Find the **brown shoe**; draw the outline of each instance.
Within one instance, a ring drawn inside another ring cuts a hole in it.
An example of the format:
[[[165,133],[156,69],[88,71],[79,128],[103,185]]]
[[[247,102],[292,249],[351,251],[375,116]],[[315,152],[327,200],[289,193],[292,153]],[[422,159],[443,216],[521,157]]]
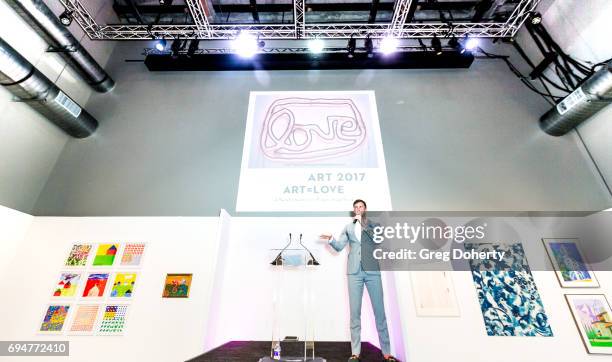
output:
[[[348,362],[357,362],[361,361],[358,355],[352,355],[348,360]]]
[[[384,357],[384,361],[387,362],[400,362],[399,360],[392,356],[387,356],[389,357]]]

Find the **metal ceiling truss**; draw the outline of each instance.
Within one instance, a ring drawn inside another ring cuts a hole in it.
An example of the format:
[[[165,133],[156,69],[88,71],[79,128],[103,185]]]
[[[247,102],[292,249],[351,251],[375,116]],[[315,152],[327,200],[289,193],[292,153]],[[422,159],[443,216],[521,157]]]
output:
[[[305,9],[305,0],[293,0],[294,20],[294,26],[295,34],[294,38],[299,39],[303,38],[306,34],[305,23],[304,13]]]
[[[185,0],[195,24],[197,31],[197,38],[210,38],[211,33],[210,29],[210,25],[203,7],[201,1],[202,0]]]
[[[60,0],[66,9],[72,12],[73,17],[92,40],[149,40],[154,37],[158,38],[205,39],[212,40],[233,39],[241,32],[251,33],[262,39],[304,39],[317,38],[321,39],[356,38],[364,38],[368,35],[372,38],[380,38],[391,35],[397,38],[416,38],[447,37],[453,35],[459,37],[464,36],[488,38],[502,38],[514,36],[531,12],[534,11],[540,0],[521,0],[506,22],[460,23],[454,23],[450,26],[445,23],[414,23],[410,22],[416,0],[396,0],[392,23],[329,23],[311,24],[304,21],[305,0],[294,0],[294,24],[234,24],[222,25],[209,23],[201,0],[186,0],[195,25],[99,25],[78,0]]]

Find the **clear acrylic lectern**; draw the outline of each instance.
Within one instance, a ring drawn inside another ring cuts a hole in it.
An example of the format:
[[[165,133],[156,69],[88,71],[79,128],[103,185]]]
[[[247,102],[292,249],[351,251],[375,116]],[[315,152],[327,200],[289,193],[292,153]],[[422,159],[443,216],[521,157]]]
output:
[[[273,311],[272,338],[269,356],[262,357],[258,362],[270,362],[274,361],[289,362],[325,362],[326,360],[315,355],[314,330],[314,297],[311,274],[319,264],[314,256],[301,242],[300,235],[300,244],[293,247],[291,241],[282,249],[270,249],[270,267],[273,271],[273,281],[272,305]]]

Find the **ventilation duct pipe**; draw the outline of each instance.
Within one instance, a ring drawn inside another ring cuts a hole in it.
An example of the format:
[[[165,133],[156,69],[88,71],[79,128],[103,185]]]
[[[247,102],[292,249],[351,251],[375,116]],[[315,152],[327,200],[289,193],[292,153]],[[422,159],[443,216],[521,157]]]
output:
[[[26,103],[73,137],[82,138],[89,136],[96,130],[98,123],[92,116],[71,99],[14,49],[0,38],[0,83],[16,97],[16,101]]]
[[[5,0],[45,41],[58,51],[63,57],[88,84],[95,90],[102,93],[110,91],[114,86],[114,82],[105,71],[82,46],[66,27],[61,24],[58,19],[48,7],[44,4],[42,0]]]
[[[547,133],[554,136],[562,136],[592,116],[612,102],[612,60],[605,65],[605,66],[590,77],[579,87],[566,97],[559,103],[540,118],[540,127]]]

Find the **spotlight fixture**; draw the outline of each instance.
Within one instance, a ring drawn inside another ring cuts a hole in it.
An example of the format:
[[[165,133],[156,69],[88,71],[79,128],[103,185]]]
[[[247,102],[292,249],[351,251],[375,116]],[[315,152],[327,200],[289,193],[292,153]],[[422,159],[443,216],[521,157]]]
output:
[[[310,52],[314,54],[318,54],[322,52],[324,48],[324,44],[323,40],[316,38],[315,39],[311,39],[308,43],[308,47]]]
[[[441,55],[442,53],[442,48],[440,39],[435,35],[434,36],[431,41],[431,45],[436,55]]]
[[[176,58],[177,57],[180,55],[180,51],[184,48],[185,44],[179,37],[172,42],[171,47],[172,57]]]
[[[532,13],[530,20],[531,24],[536,25],[540,24],[542,22],[542,18],[541,14],[536,12],[537,13]]]
[[[368,34],[365,40],[365,47],[367,55],[368,58],[372,58],[374,56],[373,51],[374,53],[374,48],[373,41],[370,37],[370,35]]]
[[[62,25],[66,26],[66,27],[71,25],[72,21],[73,21],[72,12],[66,10],[59,15],[59,19]]]
[[[356,39],[355,39],[352,34],[349,40],[348,39],[347,49],[348,55],[347,53],[348,58],[353,58],[356,48]]]
[[[448,43],[449,47],[450,47],[456,50],[461,54],[463,54],[467,51],[466,50],[464,42],[460,41],[453,35],[449,41]]]
[[[173,1],[174,0],[159,0],[159,5],[164,6],[168,6],[172,5]]]
[[[161,52],[164,51],[167,43],[165,39],[163,38],[157,40],[155,45],[155,49]]]
[[[260,48],[263,42],[259,42],[255,36],[251,34],[245,32],[241,32],[233,42],[233,47],[236,53],[240,56],[244,58],[250,58],[254,56]]]
[[[194,55],[195,53],[199,48],[199,39],[193,39],[191,41],[187,51],[187,55],[190,57]]]
[[[398,45],[398,41],[395,37],[388,36],[384,38],[380,41],[379,47],[379,51],[385,55],[388,55],[397,51]]]
[[[477,38],[473,38],[469,37],[466,36],[466,39],[464,44],[464,48],[468,51],[474,51],[479,45],[479,41]]]

